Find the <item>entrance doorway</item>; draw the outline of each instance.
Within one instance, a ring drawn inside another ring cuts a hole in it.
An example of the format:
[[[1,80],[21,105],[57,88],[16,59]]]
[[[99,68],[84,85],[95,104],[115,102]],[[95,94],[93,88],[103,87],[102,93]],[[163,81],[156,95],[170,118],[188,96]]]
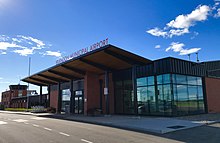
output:
[[[75,114],[83,114],[84,112],[84,100],[83,91],[82,90],[79,90],[75,91]]]
[[[62,101],[61,112],[65,114],[69,114],[70,112],[70,100],[71,94],[69,89],[64,89],[66,90],[62,90]]]

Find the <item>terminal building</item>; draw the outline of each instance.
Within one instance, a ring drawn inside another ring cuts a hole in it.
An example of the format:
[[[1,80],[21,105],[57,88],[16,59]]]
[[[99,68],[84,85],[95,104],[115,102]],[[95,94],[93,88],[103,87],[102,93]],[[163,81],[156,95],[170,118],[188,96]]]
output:
[[[27,108],[27,105],[30,109],[30,107],[40,105],[44,106],[45,108],[47,105],[47,96],[46,94],[38,95],[39,94],[35,91],[37,90],[28,90],[28,86],[27,85],[23,85],[17,84],[19,85],[11,85],[9,86],[9,90],[2,92],[1,104],[6,108]],[[41,104],[40,103],[41,101]]]
[[[56,108],[56,113],[61,113],[82,114],[87,115],[96,113],[105,114],[144,115],[149,116],[179,116],[197,114],[220,112],[220,61],[199,62],[195,62],[169,57],[152,61],[152,60],[145,58],[109,44],[78,56],[32,75],[21,80],[41,87],[48,86],[49,106]]]

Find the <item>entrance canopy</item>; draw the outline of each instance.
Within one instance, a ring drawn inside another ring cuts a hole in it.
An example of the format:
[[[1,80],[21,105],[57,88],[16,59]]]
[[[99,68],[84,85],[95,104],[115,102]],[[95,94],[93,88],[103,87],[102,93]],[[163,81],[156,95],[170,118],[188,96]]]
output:
[[[134,65],[145,65],[153,61],[150,60],[142,57],[132,53],[124,50],[112,45],[106,45],[106,46],[99,48],[95,50],[79,56],[65,62],[56,65],[40,72],[25,78],[22,81],[41,86],[53,85],[58,83],[61,82],[67,82],[71,80],[83,79],[86,72],[90,72],[98,74],[102,74],[106,71],[115,71],[130,68]]]

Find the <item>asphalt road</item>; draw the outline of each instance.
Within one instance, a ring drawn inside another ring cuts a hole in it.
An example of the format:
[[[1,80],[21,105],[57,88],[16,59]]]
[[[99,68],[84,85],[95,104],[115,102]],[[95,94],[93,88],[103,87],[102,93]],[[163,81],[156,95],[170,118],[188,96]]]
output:
[[[96,125],[63,120],[59,119],[36,117],[37,116],[2,113],[0,113],[0,143],[169,143],[180,142],[195,143],[193,142],[205,143],[209,142],[214,143],[219,143],[220,139],[220,123],[184,130],[179,131],[166,134],[162,135],[141,133],[119,129],[108,127]]]
[[[175,140],[157,136],[129,131],[108,127],[83,123],[76,122],[57,119],[45,118],[28,115],[8,114],[4,113],[0,113],[0,143],[141,143],[156,142],[154,143],[163,142],[176,142]]]

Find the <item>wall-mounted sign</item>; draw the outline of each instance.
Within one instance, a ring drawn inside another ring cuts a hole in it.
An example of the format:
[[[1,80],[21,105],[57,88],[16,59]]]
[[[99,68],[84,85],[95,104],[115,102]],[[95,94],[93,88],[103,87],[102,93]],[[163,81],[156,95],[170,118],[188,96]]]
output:
[[[75,52],[68,56],[63,57],[57,60],[56,63],[57,64],[59,64],[66,61],[79,56],[87,53],[102,47],[108,45],[108,38],[106,38],[106,39],[91,45],[91,46],[84,48],[81,49]]]
[[[104,95],[108,95],[108,88],[105,87],[104,90]]]

